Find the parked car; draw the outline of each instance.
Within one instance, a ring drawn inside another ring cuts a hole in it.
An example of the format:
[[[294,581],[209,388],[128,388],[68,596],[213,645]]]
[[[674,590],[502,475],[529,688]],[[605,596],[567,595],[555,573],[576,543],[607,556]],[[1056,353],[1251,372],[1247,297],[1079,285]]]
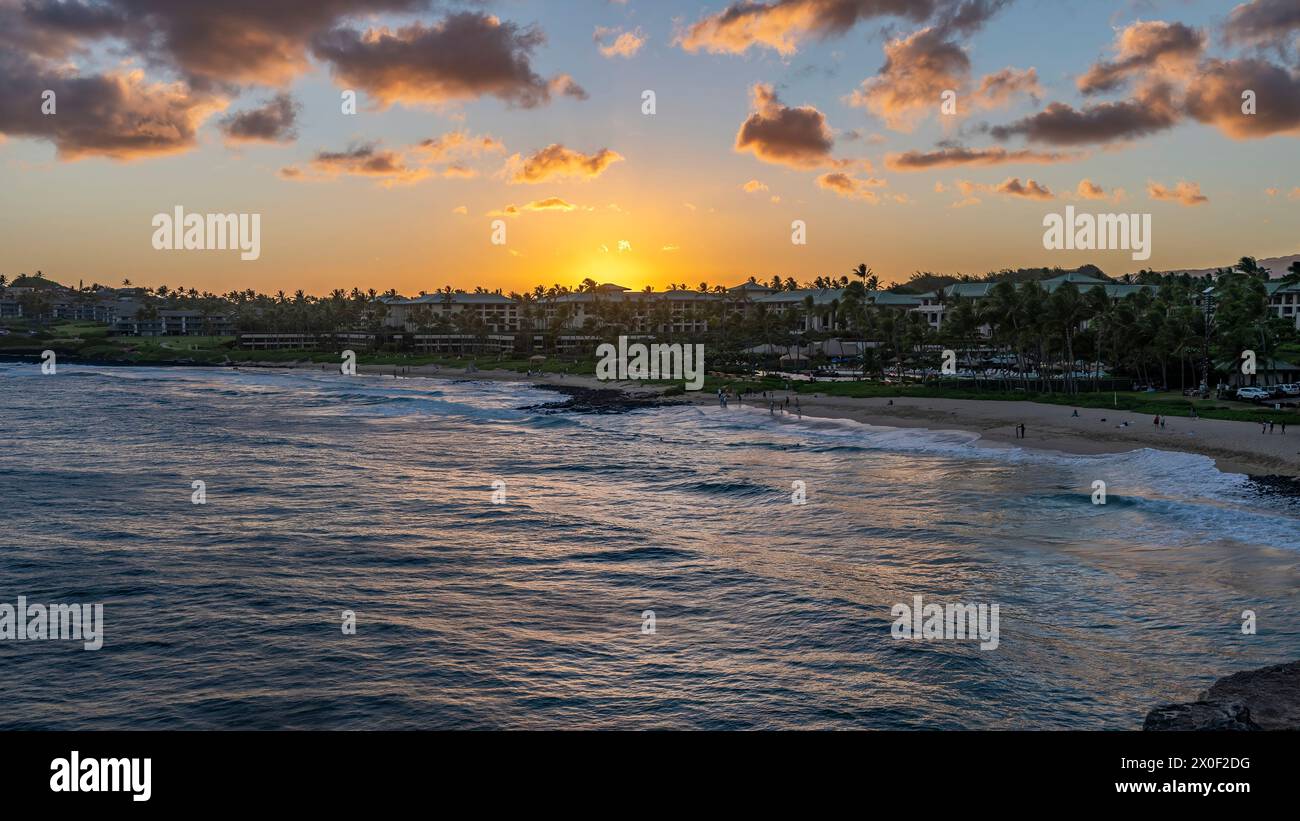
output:
[[[1236,398],[1243,401],[1257,401],[1270,398],[1271,394],[1269,391],[1258,387],[1246,387],[1237,389]]]
[[[1284,395],[1289,396],[1300,396],[1300,383],[1288,383],[1277,386]]]

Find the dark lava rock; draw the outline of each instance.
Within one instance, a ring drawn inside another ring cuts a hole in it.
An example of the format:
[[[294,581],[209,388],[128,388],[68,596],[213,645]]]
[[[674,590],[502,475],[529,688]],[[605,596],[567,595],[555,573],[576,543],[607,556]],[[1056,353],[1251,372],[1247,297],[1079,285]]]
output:
[[[1144,730],[1228,730],[1251,729],[1274,730],[1300,730],[1300,661],[1249,671],[1240,672],[1220,679],[1199,697],[1197,702],[1162,706],[1154,709],[1148,714],[1144,723]]]
[[[1150,710],[1144,722],[1143,731],[1205,731],[1228,730],[1261,730],[1260,726],[1251,720],[1249,709],[1242,704],[1213,701],[1199,701],[1190,703],[1167,705]]]
[[[1231,701],[1240,702],[1248,708],[1253,719],[1262,728],[1268,730],[1300,730],[1300,661],[1249,671],[1243,671],[1220,679],[1208,690],[1200,695],[1200,700]]]
[[[538,384],[536,387],[558,392],[570,397],[564,401],[527,406],[520,409],[545,413],[555,413],[562,412],[603,414],[622,413],[642,408],[689,404],[685,402],[666,399],[657,393],[632,394],[616,389],[595,389],[586,387],[545,384]]]

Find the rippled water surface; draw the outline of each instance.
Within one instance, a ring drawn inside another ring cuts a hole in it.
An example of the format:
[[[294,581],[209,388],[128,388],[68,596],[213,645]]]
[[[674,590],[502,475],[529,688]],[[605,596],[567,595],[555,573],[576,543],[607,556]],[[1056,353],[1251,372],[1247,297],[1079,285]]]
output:
[[[0,516],[0,602],[103,602],[104,648],[86,652],[78,642],[0,641],[1,728],[1133,728],[1156,702],[1187,699],[1222,674],[1300,657],[1300,508],[1241,477],[1221,474],[1204,457],[1149,451],[1093,458],[978,447],[970,434],[877,428],[854,423],[773,418],[763,409],[684,406],[612,415],[546,414],[519,408],[556,399],[554,393],[513,384],[357,377],[308,372],[63,367],[52,377],[29,365],[0,364]],[[930,602],[999,603],[1000,646],[991,652],[965,641],[904,641],[891,638],[891,607],[918,594]],[[1258,613],[1259,634],[1242,635],[1241,612]],[[1108,482],[1108,504],[1090,503],[1095,479]],[[794,481],[806,482],[807,505],[790,504]],[[343,610],[356,612],[356,636],[339,629]],[[206,482],[207,504],[190,503],[195,480]],[[506,505],[492,504],[493,480],[505,481]],[[656,632],[642,633],[644,610],[654,610]]]

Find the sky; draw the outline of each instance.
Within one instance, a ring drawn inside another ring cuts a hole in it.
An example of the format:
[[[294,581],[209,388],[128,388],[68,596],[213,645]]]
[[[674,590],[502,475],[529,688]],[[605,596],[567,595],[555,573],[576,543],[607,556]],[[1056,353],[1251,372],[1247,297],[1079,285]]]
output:
[[[692,0],[230,0],[220,3],[161,0],[0,0],[0,274],[41,271],[58,281],[317,293],[355,286],[409,294],[451,287],[513,290],[592,279],[635,288],[842,275],[864,262],[887,283],[917,271],[978,274],[1007,267],[1098,265],[1108,273],[1202,267],[1300,252],[1300,5],[1296,1],[1104,0],[751,0],[733,3]],[[257,260],[220,250],[156,250],[152,218],[179,206],[189,213],[259,213],[262,245]],[[1045,250],[1043,219],[1068,207],[1091,213],[1151,214],[1151,258],[1137,262],[1128,250]],[[792,243],[794,221],[802,221],[805,244]]]

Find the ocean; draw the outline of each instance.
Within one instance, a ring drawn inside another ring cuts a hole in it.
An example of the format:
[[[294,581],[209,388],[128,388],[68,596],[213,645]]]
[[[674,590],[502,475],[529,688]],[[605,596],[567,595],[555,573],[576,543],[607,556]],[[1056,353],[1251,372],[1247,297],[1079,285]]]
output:
[[[103,603],[103,647],[87,651],[78,640],[0,640],[1,729],[987,729],[1132,729],[1157,704],[1190,699],[1221,675],[1300,658],[1300,504],[1242,476],[1221,473],[1203,456],[1145,450],[1116,455],[1076,456],[980,446],[971,433],[875,427],[851,422],[771,416],[764,407],[684,405],[610,414],[556,413],[529,407],[561,399],[554,392],[514,383],[388,378],[302,371],[62,366],[49,377],[30,364],[0,363],[0,509],[0,602]],[[920,595],[928,603],[998,604],[1000,637],[996,650],[966,639],[895,639],[893,607]],[[1106,505],[1091,500],[1096,480],[1106,482]],[[1256,633],[1241,630],[1246,610],[1255,613]]]

